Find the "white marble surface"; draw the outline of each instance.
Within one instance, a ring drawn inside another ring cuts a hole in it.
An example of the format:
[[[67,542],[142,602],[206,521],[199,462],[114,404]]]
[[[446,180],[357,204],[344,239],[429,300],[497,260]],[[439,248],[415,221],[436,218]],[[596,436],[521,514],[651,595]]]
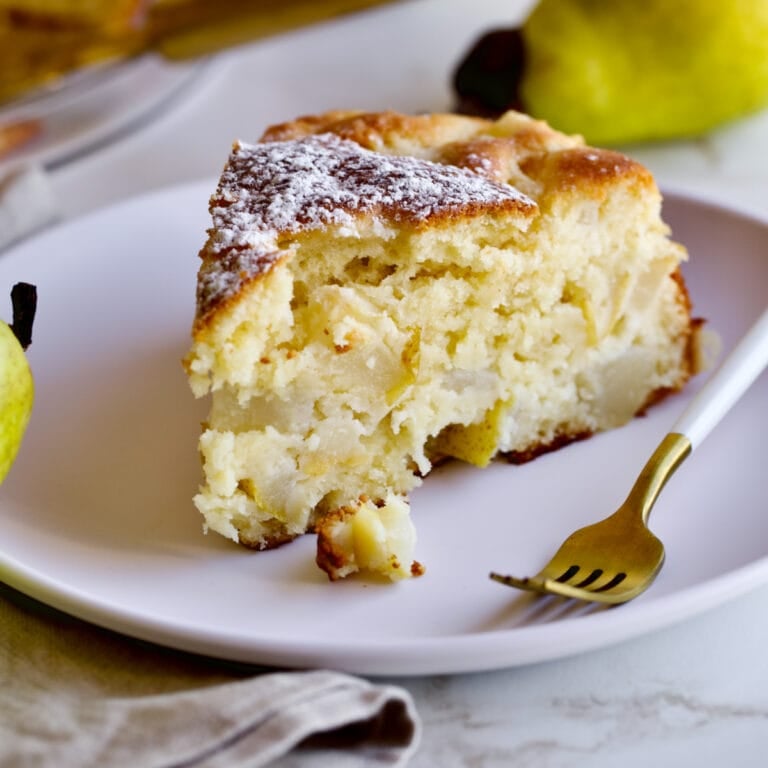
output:
[[[768,587],[757,587],[754,592],[686,622],[630,642],[554,662],[476,675],[398,679],[413,692],[424,723],[423,744],[412,764],[417,768],[436,766],[471,768],[595,766],[765,766],[764,745],[768,736]],[[51,170],[52,181],[66,218],[150,189],[218,174],[233,138],[255,138],[267,123],[334,107],[393,108],[407,111],[450,108],[449,75],[459,56],[482,29],[517,21],[530,3],[511,0],[415,0],[275,39],[227,54],[210,66],[194,86],[144,125],[73,161]],[[727,127],[702,140],[628,149],[650,167],[663,184],[729,199],[750,210],[768,212],[768,112]]]
[[[768,633],[768,589],[763,588],[724,607],[667,630],[609,648],[554,662],[485,674],[400,681],[412,691],[425,723],[422,748],[413,762],[414,767],[453,766],[464,768],[570,768],[576,766],[638,768],[646,766],[764,766],[766,759],[762,750],[768,730],[768,665],[764,659]]]

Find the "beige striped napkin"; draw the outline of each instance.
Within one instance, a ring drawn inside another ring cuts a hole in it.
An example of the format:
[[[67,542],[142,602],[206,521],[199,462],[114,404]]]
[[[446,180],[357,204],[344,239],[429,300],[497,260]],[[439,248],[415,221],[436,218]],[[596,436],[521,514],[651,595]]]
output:
[[[417,747],[420,725],[410,694],[403,689],[331,671],[261,671],[176,652],[131,640],[49,609],[0,584],[0,766],[74,768],[225,768],[276,766],[280,768],[366,768],[405,766]]]

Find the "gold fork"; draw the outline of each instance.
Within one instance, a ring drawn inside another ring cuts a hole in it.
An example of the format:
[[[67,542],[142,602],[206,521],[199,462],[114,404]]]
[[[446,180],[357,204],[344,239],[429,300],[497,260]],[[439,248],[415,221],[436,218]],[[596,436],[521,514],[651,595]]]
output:
[[[673,473],[710,432],[768,364],[768,309],[759,319],[710,378],[648,460],[625,501],[614,514],[597,523],[578,530],[565,540],[549,563],[536,576],[521,578],[491,573],[491,578],[503,584],[525,590],[593,602],[616,604],[627,602],[645,591],[656,577],[664,562],[664,545],[647,527],[650,512],[660,492]]]

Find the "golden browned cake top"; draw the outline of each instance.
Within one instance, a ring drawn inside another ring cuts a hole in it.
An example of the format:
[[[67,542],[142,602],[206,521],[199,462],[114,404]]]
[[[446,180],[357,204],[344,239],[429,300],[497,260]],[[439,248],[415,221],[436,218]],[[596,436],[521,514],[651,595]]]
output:
[[[198,319],[237,292],[243,283],[269,271],[281,257],[281,237],[328,227],[354,228],[361,217],[375,217],[383,221],[419,228],[456,218],[486,213],[513,213],[524,218],[535,213],[537,204],[514,187],[491,180],[466,169],[409,156],[387,155],[362,148],[358,143],[329,133],[255,144],[236,143],[209,205],[213,221],[198,284]]]
[[[376,217],[386,223],[403,223],[418,229],[484,213],[514,215],[524,228],[551,199],[572,195],[601,198],[618,180],[647,190],[655,185],[649,172],[639,164],[615,152],[585,146],[581,137],[565,135],[521,113],[509,112],[496,121],[450,114],[405,115],[392,112],[370,113],[336,111],[297,119],[268,128],[257,144],[236,143],[210,205],[213,221],[199,274],[196,331],[204,328],[217,311],[228,305],[244,287],[264,275],[285,256],[285,241],[299,233],[332,226],[353,228],[364,217]]]

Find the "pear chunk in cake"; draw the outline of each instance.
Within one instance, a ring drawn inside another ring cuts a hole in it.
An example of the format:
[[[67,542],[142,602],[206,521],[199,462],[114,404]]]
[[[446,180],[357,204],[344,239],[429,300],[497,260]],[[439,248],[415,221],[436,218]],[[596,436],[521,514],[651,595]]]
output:
[[[272,548],[310,531],[318,534],[317,562],[333,580],[363,570],[397,579],[421,572],[407,499],[438,460],[453,457],[483,467],[499,454],[520,461],[584,436],[621,425],[664,395],[682,387],[694,370],[695,325],[679,267],[686,251],[671,240],[660,215],[661,197],[649,171],[621,154],[593,148],[514,111],[494,121],[443,114],[416,116],[335,112],[274,126],[255,144],[236,143],[210,203],[212,225],[201,255],[192,346],[184,362],[195,395],[211,395],[211,409],[200,440],[204,479],[195,501],[207,528],[256,549]]]

